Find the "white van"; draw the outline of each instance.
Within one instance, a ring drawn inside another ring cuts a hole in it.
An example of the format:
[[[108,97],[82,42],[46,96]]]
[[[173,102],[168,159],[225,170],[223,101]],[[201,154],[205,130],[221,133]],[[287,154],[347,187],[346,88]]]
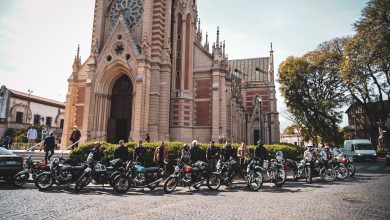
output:
[[[365,139],[355,139],[353,140],[345,140],[344,142],[343,153],[347,155],[352,156],[354,160],[366,159],[370,159],[376,162],[377,160],[377,155],[375,149],[375,148],[370,141],[371,140]]]

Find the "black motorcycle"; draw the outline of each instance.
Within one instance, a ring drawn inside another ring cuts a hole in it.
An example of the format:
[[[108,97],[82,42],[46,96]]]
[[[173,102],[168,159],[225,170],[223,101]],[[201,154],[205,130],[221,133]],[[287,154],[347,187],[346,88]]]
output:
[[[195,189],[199,189],[205,181],[208,174],[207,163],[199,161],[194,164],[190,165],[186,162],[185,163],[186,159],[181,158],[177,160],[177,164],[175,167],[174,173],[169,176],[166,180],[164,186],[164,190],[166,193],[170,193],[174,191],[178,184],[180,184],[184,187],[189,187],[189,188],[193,187]]]
[[[246,179],[247,185],[250,189],[254,191],[258,191],[261,187],[263,184],[263,177],[262,173],[264,169],[261,164],[260,160],[253,159],[248,165],[247,168],[247,172]]]
[[[305,178],[306,182],[310,184],[312,183],[313,174],[312,171],[312,162],[313,160],[311,155],[307,155],[304,159],[298,162],[291,160],[286,160],[288,161],[288,165],[293,175],[294,181],[296,181],[301,178]]]
[[[75,187],[75,191],[78,192],[81,190],[91,182],[96,185],[102,185],[104,189],[104,184],[109,184],[111,187],[113,184],[113,180],[118,176],[124,173],[125,169],[123,167],[123,161],[120,159],[115,159],[110,162],[110,166],[108,166],[108,167],[103,164],[99,162],[93,163],[87,161],[88,166],[85,170],[84,168],[82,175],[77,179]]]
[[[126,168],[126,173],[118,176],[114,179],[112,184],[115,191],[122,193],[127,192],[131,186],[139,188],[148,188],[153,191],[163,179],[164,169],[159,167],[150,167],[146,168],[137,162],[132,162],[130,161]]]
[[[232,159],[229,160],[225,162],[220,160],[219,160],[216,165],[217,171],[209,175],[207,179],[207,185],[209,189],[213,190],[217,190],[221,185],[222,184],[226,186],[230,186],[234,181],[235,180],[234,165],[236,164],[236,160]]]
[[[263,166],[265,169],[269,179],[271,180],[271,182],[275,184],[275,186],[279,187],[283,185],[285,183],[286,177],[286,173],[284,169],[284,161],[283,154],[281,151],[277,151],[279,152],[276,152],[276,158],[269,161],[268,160],[264,160]]]
[[[60,185],[67,184],[70,189],[70,184],[75,183],[82,174],[84,170],[87,166],[86,165],[74,166],[69,165],[65,160],[60,157],[53,160],[50,165],[50,171],[41,173],[36,177],[35,182],[35,186],[40,190],[47,190],[51,188],[53,184]]]

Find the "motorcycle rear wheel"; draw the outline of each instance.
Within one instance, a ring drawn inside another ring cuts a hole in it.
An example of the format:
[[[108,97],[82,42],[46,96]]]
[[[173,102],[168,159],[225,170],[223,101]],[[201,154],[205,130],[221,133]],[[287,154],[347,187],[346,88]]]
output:
[[[131,179],[124,175],[120,175],[116,177],[115,178],[112,183],[112,185],[115,191],[119,193],[124,193],[128,191],[131,185]]]
[[[348,168],[344,166],[340,166],[337,171],[337,179],[342,180],[344,180],[349,177],[349,172]]]
[[[38,175],[35,180],[35,185],[38,189],[43,191],[46,190],[50,189],[54,183],[54,179],[52,175],[50,174],[43,173],[39,175]]]
[[[174,177],[168,177],[165,182],[164,185],[164,189],[165,193],[172,193],[174,191],[178,184],[178,178]]]
[[[218,189],[221,185],[221,183],[222,181],[220,176],[216,174],[211,174],[207,179],[207,187],[212,190],[218,190]]]
[[[91,182],[91,179],[89,175],[87,174],[89,173],[85,173],[80,176],[80,177],[76,182],[75,188],[75,192],[79,192],[81,190]]]
[[[274,182],[275,186],[280,187],[285,183],[286,178],[286,174],[284,170],[280,169],[279,171],[278,169],[276,176],[275,175],[275,180]]]
[[[29,177],[29,173],[27,171],[27,173],[23,171],[24,172],[20,172],[14,176],[13,181],[13,185],[17,187],[21,187],[23,185],[28,181]]]
[[[258,191],[261,187],[263,184],[263,176],[261,172],[255,172],[251,177],[250,176],[248,180],[249,186],[249,188],[254,191]]]

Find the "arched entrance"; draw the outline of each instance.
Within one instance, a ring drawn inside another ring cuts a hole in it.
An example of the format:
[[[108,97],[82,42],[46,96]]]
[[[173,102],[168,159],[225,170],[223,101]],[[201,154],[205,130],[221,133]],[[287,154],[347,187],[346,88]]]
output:
[[[111,107],[110,116],[108,121],[107,136],[107,141],[110,143],[117,143],[121,140],[128,140],[131,127],[132,104],[133,98],[133,86],[130,79],[126,75],[122,75],[116,82],[112,90],[111,101]]]

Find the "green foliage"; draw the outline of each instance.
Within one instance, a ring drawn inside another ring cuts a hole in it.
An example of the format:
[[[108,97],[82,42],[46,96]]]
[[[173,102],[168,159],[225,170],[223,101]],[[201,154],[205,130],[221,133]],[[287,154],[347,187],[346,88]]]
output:
[[[301,131],[305,140],[312,140],[314,143],[319,135],[324,142],[332,142],[337,139],[339,135],[337,125],[341,120],[343,112],[341,110],[347,99],[345,92],[344,84],[340,76],[339,64],[342,59],[342,53],[344,45],[347,39],[335,39],[321,44],[317,50],[308,53],[301,57],[288,57],[279,67],[280,76],[278,80],[280,84],[280,89],[283,97],[285,98],[288,109],[292,114],[297,123],[303,125]]]
[[[283,152],[285,157],[296,160],[299,155],[303,154],[304,149],[299,147],[292,144],[286,144],[281,144],[265,145],[267,151],[273,155],[279,150]],[[75,164],[77,163],[85,161],[88,155],[95,145],[92,141],[88,143],[80,144],[78,148],[70,152],[69,156]],[[170,164],[174,164],[176,158],[179,157],[184,143],[180,142],[166,142],[165,145],[168,148]],[[117,146],[117,145],[106,143],[108,142],[100,142],[101,146],[103,150],[103,161],[106,162],[112,160],[114,152]],[[144,145],[147,150],[147,160],[146,162],[148,166],[154,165],[152,161],[154,152],[156,148],[160,145],[160,142],[154,142],[152,143],[144,143]],[[130,142],[125,145],[129,150],[130,158],[132,158],[133,153],[136,146],[137,146],[137,142]],[[201,156],[202,160],[206,160],[205,156],[206,150],[209,145],[201,143],[200,142],[199,146],[201,150]],[[235,156],[240,145],[238,144],[232,144]],[[256,146],[248,146],[252,154]],[[224,144],[216,144],[216,146],[221,148]]]

